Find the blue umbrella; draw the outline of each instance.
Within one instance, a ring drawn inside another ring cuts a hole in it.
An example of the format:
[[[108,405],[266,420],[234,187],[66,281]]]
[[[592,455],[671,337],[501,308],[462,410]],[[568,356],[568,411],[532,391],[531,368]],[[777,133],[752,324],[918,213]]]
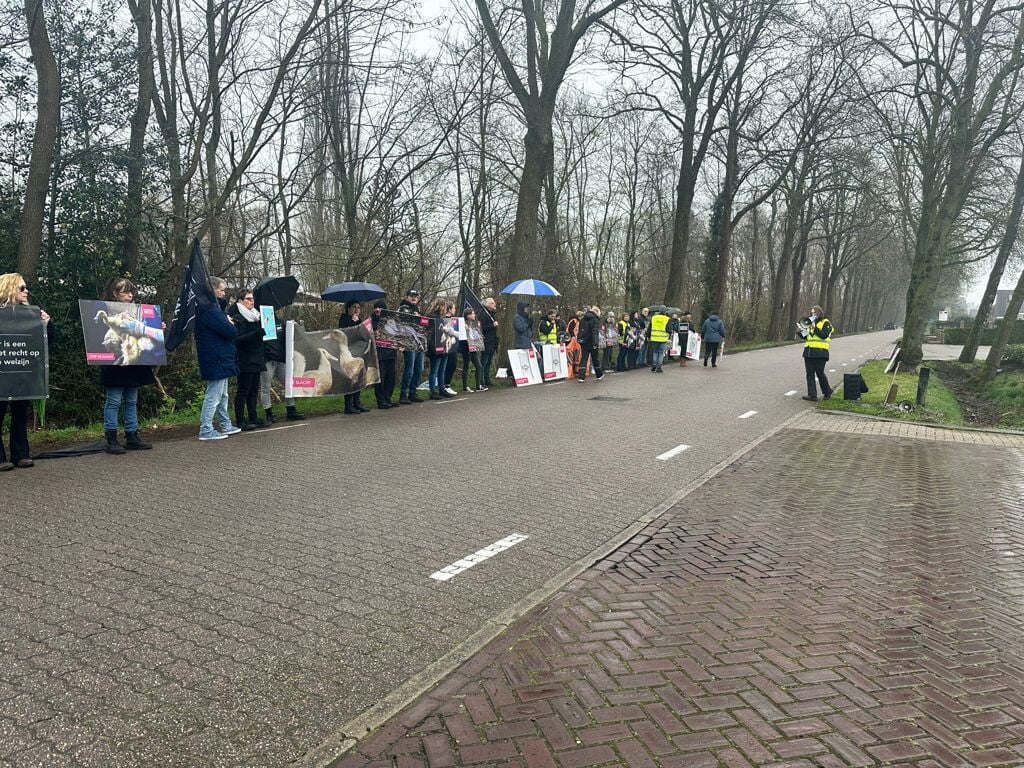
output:
[[[387,293],[377,284],[362,282],[344,282],[327,287],[321,294],[322,300],[341,302],[358,301],[363,302],[383,298]]]
[[[500,293],[505,294],[512,294],[536,296],[559,296],[561,295],[555,288],[545,281],[534,279],[523,279],[511,283],[501,290]]]

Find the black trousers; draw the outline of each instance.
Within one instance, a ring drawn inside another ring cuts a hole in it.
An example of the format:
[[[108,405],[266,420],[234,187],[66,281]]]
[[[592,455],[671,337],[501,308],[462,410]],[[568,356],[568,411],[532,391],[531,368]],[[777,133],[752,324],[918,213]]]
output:
[[[446,387],[450,387],[454,377],[458,364],[459,352],[457,346],[448,353],[445,374],[445,380],[444,384]]]
[[[234,409],[236,423],[243,423],[245,412],[248,411],[249,422],[255,422],[257,418],[256,403],[259,392],[260,378],[260,372],[242,372],[237,375]]]
[[[819,382],[823,394],[826,398],[833,391],[826,376],[825,369],[829,358],[819,357],[804,357],[808,396],[813,397],[817,397],[817,391],[815,383],[815,378]]]
[[[480,355],[480,351],[469,351],[467,350],[462,351],[462,380],[463,390],[468,389],[468,377],[470,363],[474,366],[476,374],[476,379],[477,387],[485,386],[483,376]]]
[[[704,360],[705,366],[710,356],[710,358],[713,366],[717,363],[720,342],[705,342],[705,349]]]
[[[483,374],[483,384],[489,388],[491,385],[491,366],[494,355],[493,351],[489,352],[485,350],[481,355],[481,366]]]
[[[378,358],[378,362],[380,377],[380,381],[374,385],[376,397],[378,404],[382,403],[391,403],[396,383],[396,358],[382,360]]]
[[[31,401],[23,400],[16,401],[0,401],[0,463],[6,463],[8,459],[5,453],[2,438],[2,430],[5,415],[9,408],[11,413],[9,443],[10,447],[10,461],[15,463],[20,460],[30,458],[30,451],[27,433],[28,417]]]
[[[581,356],[579,365],[577,369],[577,378],[584,381],[592,358],[595,371],[595,375],[599,377],[603,375],[603,370],[601,366],[600,353],[599,349],[587,347],[581,347]]]

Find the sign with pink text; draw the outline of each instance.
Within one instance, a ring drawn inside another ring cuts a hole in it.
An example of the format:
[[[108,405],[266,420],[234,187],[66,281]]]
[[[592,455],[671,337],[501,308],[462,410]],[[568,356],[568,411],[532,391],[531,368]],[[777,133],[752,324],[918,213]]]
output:
[[[528,349],[513,349],[508,351],[509,365],[509,376],[514,379],[516,386],[524,386],[541,383],[541,376],[535,350],[532,346]]]

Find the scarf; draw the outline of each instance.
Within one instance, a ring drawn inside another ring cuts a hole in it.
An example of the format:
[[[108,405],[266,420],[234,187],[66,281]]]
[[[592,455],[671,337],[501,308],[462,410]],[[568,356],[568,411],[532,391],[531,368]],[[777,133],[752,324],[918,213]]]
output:
[[[258,322],[260,319],[260,313],[254,309],[250,309],[241,302],[237,302],[235,306],[240,315],[248,322]]]

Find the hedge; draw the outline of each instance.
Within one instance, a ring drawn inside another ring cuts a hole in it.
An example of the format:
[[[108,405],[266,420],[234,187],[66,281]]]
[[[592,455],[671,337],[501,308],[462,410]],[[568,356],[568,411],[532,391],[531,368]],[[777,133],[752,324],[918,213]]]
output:
[[[944,343],[955,345],[963,345],[966,341],[970,329],[955,328],[946,328],[944,331]],[[1018,320],[1016,322],[1008,343],[1013,344],[1024,344],[1024,321]],[[982,331],[979,344],[983,346],[989,346],[993,344],[995,340],[997,328],[987,328]]]

